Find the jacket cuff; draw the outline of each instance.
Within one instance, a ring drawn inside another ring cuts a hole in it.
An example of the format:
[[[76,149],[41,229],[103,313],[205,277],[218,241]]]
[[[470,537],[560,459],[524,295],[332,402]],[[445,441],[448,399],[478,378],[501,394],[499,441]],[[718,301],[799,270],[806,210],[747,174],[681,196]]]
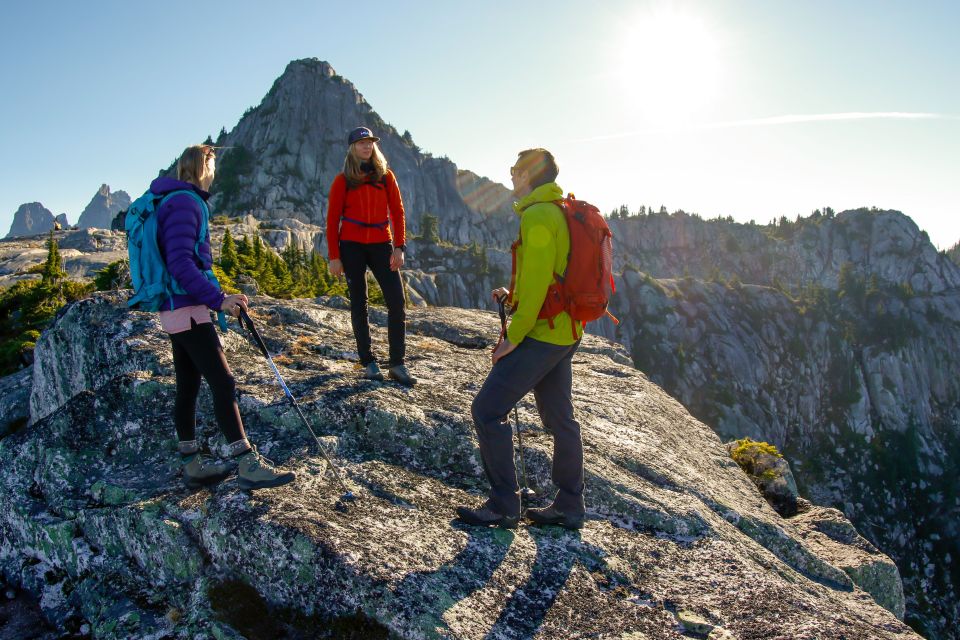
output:
[[[212,310],[217,311],[221,311],[223,302],[225,299],[226,295],[221,289],[218,293],[218,297],[213,305],[208,305]]]

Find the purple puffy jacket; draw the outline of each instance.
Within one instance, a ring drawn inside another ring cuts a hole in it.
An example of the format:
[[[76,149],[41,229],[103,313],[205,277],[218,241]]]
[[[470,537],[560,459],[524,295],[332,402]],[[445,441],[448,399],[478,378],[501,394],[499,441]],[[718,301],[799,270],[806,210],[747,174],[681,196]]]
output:
[[[198,248],[199,260],[195,252],[203,214],[199,203],[191,196],[185,194],[174,196],[164,202],[157,213],[159,247],[168,271],[186,293],[172,295],[172,309],[196,305],[204,305],[214,310],[220,310],[225,295],[215,284],[208,280],[203,271],[211,269],[213,262],[209,232],[202,238]],[[179,190],[193,191],[206,201],[210,194],[189,183],[162,176],[151,183],[150,189],[154,194],[162,195]],[[160,308],[171,309],[170,298]]]

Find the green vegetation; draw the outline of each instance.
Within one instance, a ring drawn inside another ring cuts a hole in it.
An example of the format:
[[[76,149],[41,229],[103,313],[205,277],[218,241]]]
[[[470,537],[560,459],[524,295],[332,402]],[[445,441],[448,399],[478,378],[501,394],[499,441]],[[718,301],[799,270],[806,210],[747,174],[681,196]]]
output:
[[[486,275],[490,273],[490,268],[487,255],[486,248],[475,241],[469,245],[468,252],[477,267],[476,273],[479,275]]]
[[[432,214],[424,213],[422,217],[421,226],[421,235],[425,242],[434,245],[440,244],[440,239],[438,231],[439,227],[438,217]]]
[[[749,438],[744,438],[735,441],[735,446],[731,449],[730,456],[748,475],[768,480],[772,480],[777,475],[774,471],[768,469],[758,476],[756,471],[759,458],[765,454],[779,458],[783,457],[774,445],[764,442],[755,441]]]
[[[252,172],[254,165],[254,155],[242,145],[223,151],[222,158],[218,160],[215,179],[211,189],[212,194],[221,194],[219,209],[243,209],[250,208],[249,203],[237,203],[242,185],[245,181],[244,177]]]
[[[122,259],[110,263],[105,267],[97,272],[93,280],[94,289],[97,291],[106,291],[132,288],[132,284],[130,280],[129,264],[127,259]]]
[[[251,240],[244,236],[236,243],[227,229],[221,248],[220,257],[214,269],[225,291],[236,290],[234,282],[239,275],[248,276],[256,282],[260,291],[272,297],[285,299],[331,295],[346,295],[345,285],[330,275],[327,263],[317,251],[306,252],[291,245],[279,256],[263,244],[258,235]]]
[[[51,232],[47,243],[48,251],[47,257],[40,270],[41,280],[21,281],[0,292],[0,377],[15,372],[19,367],[32,361],[32,351],[42,331],[50,322],[63,305],[85,297],[92,291],[94,285],[89,282],[80,282],[67,279],[62,263],[58,245]]]

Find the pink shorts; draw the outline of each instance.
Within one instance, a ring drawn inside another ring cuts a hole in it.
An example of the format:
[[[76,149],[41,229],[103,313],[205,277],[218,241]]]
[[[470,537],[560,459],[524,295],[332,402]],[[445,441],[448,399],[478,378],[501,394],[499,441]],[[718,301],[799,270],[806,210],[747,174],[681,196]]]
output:
[[[191,320],[197,325],[205,323],[211,323],[210,309],[204,305],[194,305],[172,310],[164,310],[159,313],[161,324],[163,331],[169,334],[179,333],[187,331],[191,329]]]

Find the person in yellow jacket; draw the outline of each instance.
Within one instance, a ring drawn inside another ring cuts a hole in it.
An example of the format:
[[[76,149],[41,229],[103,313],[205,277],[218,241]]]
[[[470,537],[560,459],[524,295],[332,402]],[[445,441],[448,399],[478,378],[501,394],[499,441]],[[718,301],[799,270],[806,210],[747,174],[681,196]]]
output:
[[[492,356],[493,367],[471,406],[484,470],[491,486],[488,499],[479,508],[457,507],[458,518],[466,524],[515,528],[521,516],[521,502],[515,466],[511,427],[507,419],[508,412],[529,391],[533,391],[541,420],[554,437],[552,480],[558,491],[552,505],[541,509],[528,509],[525,516],[536,524],[552,524],[574,529],[582,527],[585,512],[583,454],[580,426],[574,418],[572,400],[572,358],[582,338],[582,325],[564,312],[548,320],[537,318],[555,274],[564,274],[570,246],[570,238],[564,214],[555,202],[563,197],[563,191],[555,182],[558,172],[556,161],[549,151],[538,148],[521,151],[511,173],[515,196],[519,198],[513,207],[520,217],[520,245],[517,250],[517,273],[511,300],[515,309],[505,337]],[[504,287],[492,291],[495,302],[510,294]]]

